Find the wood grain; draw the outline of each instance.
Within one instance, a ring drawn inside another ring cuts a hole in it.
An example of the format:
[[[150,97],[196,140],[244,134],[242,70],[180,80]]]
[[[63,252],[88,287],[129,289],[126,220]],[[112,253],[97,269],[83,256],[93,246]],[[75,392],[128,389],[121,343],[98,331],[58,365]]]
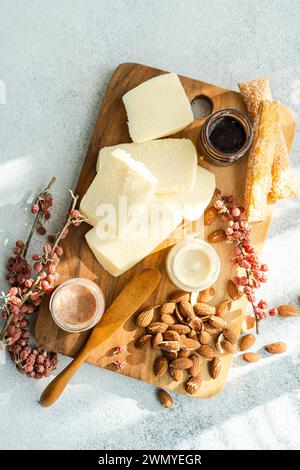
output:
[[[107,88],[94,131],[82,169],[76,190],[80,197],[86,192],[96,173],[96,162],[100,148],[130,141],[126,120],[126,113],[121,99],[124,93],[142,82],[165,72],[147,66],[131,63],[120,64],[115,71]],[[118,278],[111,277],[97,262],[85,241],[84,236],[89,227],[85,223],[80,227],[72,230],[64,243],[65,254],[59,267],[60,281],[75,277],[82,277],[94,280],[102,289],[109,306],[123,287],[134,274],[147,267],[157,267],[161,273],[162,279],[158,287],[147,303],[156,305],[164,301],[175,288],[168,278],[165,271],[165,259],[172,241],[165,242],[156,251]],[[134,319],[132,318],[112,336],[107,339],[98,350],[86,360],[90,363],[116,372],[113,362],[113,347],[122,344],[127,344],[126,368],[118,373],[157,385],[185,393],[182,385],[172,381],[171,377],[158,378],[153,373],[153,363],[157,354],[150,350],[141,351],[134,348],[134,341],[143,332],[135,327]],[[46,348],[70,356],[74,357],[86,342],[89,333],[71,334],[60,330],[52,321],[48,306],[49,299],[45,298],[36,323],[35,332],[37,341]],[[215,173],[218,187],[225,193],[232,194],[242,203],[245,180],[246,158],[229,167],[219,167],[211,165],[201,157],[198,143],[200,130],[203,120],[196,120],[175,137],[186,137],[193,141],[199,153],[199,164]],[[229,107],[245,111],[245,106],[239,93],[189,78],[180,76],[181,80],[190,101],[201,95],[208,97],[212,101],[213,111]],[[198,393],[194,397],[211,397],[223,388],[232,359],[232,354],[224,354],[220,356],[222,363],[221,374],[213,381],[208,374],[206,361],[202,359],[202,373],[204,380]],[[215,286],[217,293],[214,304],[228,297],[225,286],[233,271],[230,264],[231,250],[225,243],[214,245],[222,262],[221,274]],[[269,206],[266,221],[252,227],[252,241],[260,252],[266,238],[271,216],[271,206]],[[234,301],[232,312],[227,316],[228,325],[238,333],[246,306],[245,300]],[[291,147],[295,131],[295,121],[290,111],[282,106],[281,121],[288,147]],[[221,222],[216,222],[210,227],[205,227],[204,232],[205,240],[211,231],[221,226]]]

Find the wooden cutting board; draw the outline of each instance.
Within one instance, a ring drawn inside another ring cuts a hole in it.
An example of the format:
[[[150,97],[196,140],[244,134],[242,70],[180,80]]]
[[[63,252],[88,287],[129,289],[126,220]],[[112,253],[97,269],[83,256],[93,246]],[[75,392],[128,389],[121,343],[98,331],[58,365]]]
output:
[[[120,64],[115,71],[107,88],[94,131],[75,191],[82,198],[96,174],[96,162],[100,148],[130,141],[122,97],[128,91],[142,82],[166,72],[143,65],[131,63]],[[156,305],[165,301],[170,293],[176,289],[167,276],[165,270],[165,261],[171,241],[164,242],[157,250],[120,277],[115,278],[108,274],[97,262],[85,241],[84,235],[90,227],[86,223],[78,228],[73,228],[63,245],[65,253],[59,266],[60,282],[75,277],[89,278],[99,285],[105,294],[107,306],[110,304],[130,278],[137,272],[146,267],[153,266],[158,268],[163,276],[160,284],[146,305]],[[158,378],[153,374],[153,363],[158,354],[149,349],[144,350],[136,349],[134,345],[135,339],[142,334],[142,329],[136,329],[133,317],[89,357],[89,363],[159,386],[185,393],[183,385],[173,381],[170,376]],[[72,334],[60,330],[52,320],[48,307],[49,297],[44,299],[36,322],[35,333],[38,343],[50,350],[73,357],[81,348],[90,333]],[[180,76],[181,80],[190,102],[199,96],[204,96],[212,103],[213,111],[230,107],[245,111],[245,106],[239,93],[189,78]],[[246,167],[246,157],[231,167],[219,167],[208,164],[198,153],[200,165],[215,173],[218,187],[226,194],[234,194],[242,204]],[[211,397],[223,388],[233,356],[227,353],[220,356],[222,363],[221,373],[217,379],[213,380],[209,377],[206,360],[202,358],[202,373],[204,380],[198,393],[194,397]],[[233,273],[229,260],[231,256],[231,247],[223,243],[214,245],[221,259],[221,273],[215,286],[217,294],[212,304],[216,304],[227,297],[225,286],[227,281]],[[268,214],[265,222],[254,225],[252,232],[252,241],[260,252],[266,238],[271,216],[271,207],[269,207]],[[244,299],[234,302],[232,311],[226,319],[230,327],[239,333],[246,303]],[[285,138],[290,149],[295,131],[295,123],[292,113],[286,108],[282,107],[282,124]],[[192,124],[175,136],[190,138],[199,150],[198,142],[200,130],[203,120],[195,120]],[[127,345],[127,350],[123,357],[127,365],[122,371],[117,370],[113,362],[115,358],[113,354],[114,348],[122,344]],[[204,228],[204,239],[212,231],[222,226],[218,220],[212,226]]]

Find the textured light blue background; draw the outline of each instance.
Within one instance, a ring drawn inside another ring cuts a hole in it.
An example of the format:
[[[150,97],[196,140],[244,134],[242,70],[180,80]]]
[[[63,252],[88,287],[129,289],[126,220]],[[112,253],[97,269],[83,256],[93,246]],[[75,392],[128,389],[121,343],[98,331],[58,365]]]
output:
[[[4,102],[4,92],[6,87],[6,104],[0,104],[0,261],[2,268],[15,238],[25,238],[30,224],[29,203],[38,188],[44,187],[54,173],[58,178],[55,190],[57,212],[52,223],[57,224],[68,206],[67,188],[74,188],[97,115],[103,92],[115,67],[121,62],[134,61],[151,65],[231,88],[239,81],[266,75],[272,77],[273,96],[290,106],[298,118],[300,101],[300,2],[296,0],[139,0],[110,1],[100,0],[0,0],[0,103]],[[47,381],[31,381],[16,373],[10,361],[0,367],[0,448],[159,449],[238,449],[300,448],[299,366],[299,319],[265,321],[259,347],[269,341],[282,340],[288,342],[288,353],[278,357],[266,357],[256,365],[243,365],[236,358],[223,393],[207,402],[177,395],[175,408],[167,412],[157,403],[154,387],[84,365],[54,408],[42,409],[37,400]],[[275,209],[271,230],[264,251],[264,258],[270,265],[270,281],[263,292],[271,303],[296,303],[299,292],[300,249],[299,244],[299,200],[281,202]],[[299,181],[299,137],[294,145],[292,157]],[[61,358],[60,368],[69,361]]]

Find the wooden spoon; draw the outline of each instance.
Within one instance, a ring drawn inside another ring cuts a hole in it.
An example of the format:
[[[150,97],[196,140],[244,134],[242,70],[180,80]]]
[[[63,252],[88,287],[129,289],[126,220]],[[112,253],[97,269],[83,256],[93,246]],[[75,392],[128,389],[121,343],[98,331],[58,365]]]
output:
[[[160,280],[161,276],[158,270],[154,268],[149,268],[140,272],[132,279],[127,284],[105,313],[99,322],[94,328],[87,342],[81,351],[65,369],[57,375],[53,381],[49,384],[41,395],[40,402],[43,406],[50,406],[57,400],[76,371],[92,352],[97,348],[123,324],[147,299],[157,286]]]

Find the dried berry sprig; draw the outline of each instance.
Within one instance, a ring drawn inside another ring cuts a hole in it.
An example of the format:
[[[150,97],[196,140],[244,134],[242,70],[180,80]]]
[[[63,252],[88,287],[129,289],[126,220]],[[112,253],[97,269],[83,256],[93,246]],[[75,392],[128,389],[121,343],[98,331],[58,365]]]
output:
[[[13,250],[14,256],[10,257],[8,261],[8,270],[6,277],[10,285],[14,286],[25,282],[29,283],[28,278],[29,278],[31,269],[26,260],[27,252],[35,230],[42,234],[40,228],[42,227],[45,220],[49,220],[50,216],[50,210],[53,204],[53,198],[50,191],[57,178],[53,177],[47,187],[39,193],[31,207],[31,212],[36,215],[35,219],[25,244],[21,239],[17,241]],[[27,285],[24,287],[32,287]]]
[[[113,363],[117,368],[118,369],[124,369],[126,365],[126,363],[124,359],[122,359],[123,352],[124,353],[125,353],[127,348],[126,345],[122,344],[120,345],[115,347],[114,350],[113,355],[116,356],[117,356]]]
[[[119,346],[116,346],[114,349],[113,355],[118,355],[124,353],[126,350],[127,349],[125,344],[123,344]]]
[[[56,179],[53,178],[46,189],[42,191],[36,199],[32,207],[32,212],[37,214],[30,233],[27,242],[17,241],[13,250],[14,256],[9,258],[7,267],[8,271],[6,277],[11,286],[7,295],[2,292],[2,316],[6,321],[0,335],[0,339],[8,348],[11,358],[15,363],[19,371],[33,378],[40,378],[50,375],[52,369],[56,367],[57,361],[57,353],[48,352],[40,347],[34,348],[29,345],[30,334],[29,329],[29,322],[26,317],[36,311],[41,302],[43,295],[51,291],[59,277],[56,268],[64,251],[59,244],[62,239],[66,237],[70,225],[78,226],[84,220],[79,211],[75,209],[78,197],[71,192],[72,198],[71,209],[61,230],[55,236],[52,244],[46,243],[43,249],[43,254],[34,254],[32,258],[34,262],[33,271],[25,258],[34,230],[38,228],[39,234],[44,234],[45,230],[40,230],[45,220],[49,220],[53,200],[50,189]],[[35,278],[30,275],[32,271],[36,274]]]
[[[221,196],[221,191],[217,188],[215,192],[213,206],[221,216],[222,220],[226,223],[225,233],[227,238],[227,242],[233,245],[233,256],[231,263],[243,269],[245,275],[236,275],[233,280],[247,297],[248,301],[252,304],[252,308],[256,321],[256,332],[259,333],[259,322],[263,319],[267,317],[268,304],[264,299],[257,301],[255,294],[256,289],[260,288],[262,283],[267,282],[267,277],[265,273],[268,271],[268,265],[260,262],[257,251],[252,245],[250,239],[251,228],[243,215],[245,211],[243,207],[238,205],[233,196]],[[277,315],[277,309],[273,308],[268,312],[271,317]]]
[[[53,177],[50,182],[48,186],[39,194],[33,203],[31,207],[31,212],[36,215],[33,225],[27,240],[23,248],[23,258],[26,258],[27,253],[28,249],[30,243],[34,232],[36,231],[42,235],[46,234],[46,230],[44,226],[45,221],[49,220],[51,216],[50,211],[52,207],[53,203],[53,197],[50,191],[57,178]]]
[[[114,363],[112,364],[116,365],[117,368],[122,370],[123,369],[125,368],[126,364],[124,360],[118,359],[112,362]]]

